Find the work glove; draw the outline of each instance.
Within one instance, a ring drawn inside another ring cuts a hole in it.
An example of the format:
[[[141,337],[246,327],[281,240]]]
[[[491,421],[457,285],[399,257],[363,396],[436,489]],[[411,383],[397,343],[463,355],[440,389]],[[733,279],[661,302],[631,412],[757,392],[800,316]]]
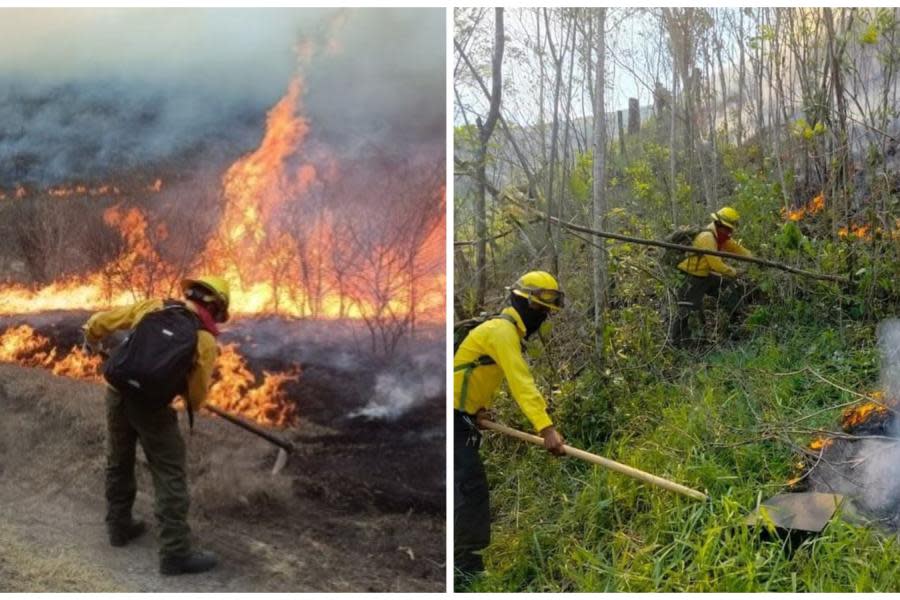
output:
[[[563,447],[565,442],[562,436],[556,431],[555,427],[551,425],[541,430],[540,434],[544,441],[544,448],[554,455],[561,456],[566,455]]]
[[[480,429],[485,429],[481,425],[481,420],[484,419],[485,420],[494,421],[494,415],[492,411],[483,408],[478,410],[475,416],[475,422],[476,426]]]

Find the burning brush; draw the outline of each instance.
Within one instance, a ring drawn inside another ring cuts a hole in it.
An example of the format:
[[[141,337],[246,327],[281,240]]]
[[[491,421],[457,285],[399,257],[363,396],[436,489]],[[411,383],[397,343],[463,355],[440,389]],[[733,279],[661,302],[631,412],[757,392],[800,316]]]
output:
[[[768,519],[778,528],[788,531],[819,532],[825,527],[838,507],[844,505],[842,513],[845,519],[878,524],[891,531],[900,530],[900,384],[900,320],[894,319],[881,324],[878,330],[879,345],[882,355],[882,389],[868,394],[868,400],[844,410],[841,419],[842,433],[813,440],[796,466],[798,475],[788,482],[788,493],[780,494],[762,503],[748,519],[752,523]]]
[[[295,425],[298,417],[296,404],[288,398],[284,388],[289,382],[296,381],[301,374],[298,366],[292,371],[277,373],[264,372],[261,379],[254,375],[239,352],[236,344],[229,344],[223,347],[216,364],[214,380],[207,399],[208,405],[239,415],[256,423],[271,427],[289,427]],[[102,357],[95,355],[87,355],[78,347],[72,347],[68,352],[62,351],[53,345],[50,339],[38,333],[28,325],[20,325],[0,333],[0,361],[51,370],[55,375],[87,380],[102,381],[100,371]]]

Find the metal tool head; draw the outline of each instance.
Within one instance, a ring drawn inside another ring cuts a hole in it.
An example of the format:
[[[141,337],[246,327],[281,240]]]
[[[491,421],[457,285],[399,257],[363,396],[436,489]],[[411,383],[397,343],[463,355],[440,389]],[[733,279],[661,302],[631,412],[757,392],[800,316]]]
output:
[[[789,531],[799,531],[815,533],[821,532],[825,528],[844,499],[843,495],[817,492],[803,492],[801,493],[785,493],[779,494],[761,503],[744,521],[749,525],[755,525],[769,520],[778,528]]]
[[[286,465],[288,454],[286,450],[279,447],[277,455],[276,460],[271,473],[273,477],[274,476],[280,473]]]

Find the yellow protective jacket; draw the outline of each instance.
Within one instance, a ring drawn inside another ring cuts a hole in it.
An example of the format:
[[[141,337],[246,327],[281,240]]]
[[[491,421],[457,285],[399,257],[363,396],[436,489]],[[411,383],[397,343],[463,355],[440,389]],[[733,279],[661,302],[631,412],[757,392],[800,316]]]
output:
[[[152,299],[141,302],[97,313],[92,316],[84,326],[85,336],[89,342],[96,343],[113,332],[119,330],[132,329],[148,314],[163,308],[164,302],[160,299]],[[205,402],[218,353],[218,348],[213,335],[202,328],[198,333],[198,338],[194,366],[189,375],[188,382],[187,398],[193,410],[199,410]],[[185,303],[189,309],[194,310],[193,304],[189,301]]]
[[[736,276],[736,270],[724,262],[721,257],[704,254],[689,254],[678,266],[679,269],[688,274],[700,277],[707,277],[711,272],[725,276],[732,277]],[[710,223],[708,227],[694,237],[692,247],[709,250],[718,250],[716,240],[714,223]],[[735,240],[729,239],[720,250],[744,256],[752,256],[752,253]]]
[[[454,357],[454,408],[473,415],[483,408],[489,408],[496,392],[505,377],[514,398],[535,429],[539,432],[552,424],[545,401],[538,390],[522,352],[521,340],[525,337],[526,329],[521,318],[513,308],[508,307],[501,312],[514,318],[515,324],[503,318],[491,319],[472,329],[461,344]],[[488,356],[496,363],[469,368],[463,367],[484,356]]]

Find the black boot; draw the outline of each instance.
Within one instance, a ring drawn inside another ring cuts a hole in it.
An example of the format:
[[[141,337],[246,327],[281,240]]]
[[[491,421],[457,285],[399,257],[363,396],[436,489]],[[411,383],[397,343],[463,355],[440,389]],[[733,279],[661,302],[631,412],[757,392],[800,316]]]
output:
[[[142,521],[132,521],[128,524],[123,526],[117,526],[109,530],[109,537],[110,545],[116,547],[124,546],[133,540],[141,536],[147,529],[146,524]]]
[[[180,556],[172,556],[161,558],[160,563],[160,573],[164,575],[175,575],[197,573],[201,573],[212,569],[218,564],[218,559],[214,553],[203,551],[195,551],[186,555]]]

